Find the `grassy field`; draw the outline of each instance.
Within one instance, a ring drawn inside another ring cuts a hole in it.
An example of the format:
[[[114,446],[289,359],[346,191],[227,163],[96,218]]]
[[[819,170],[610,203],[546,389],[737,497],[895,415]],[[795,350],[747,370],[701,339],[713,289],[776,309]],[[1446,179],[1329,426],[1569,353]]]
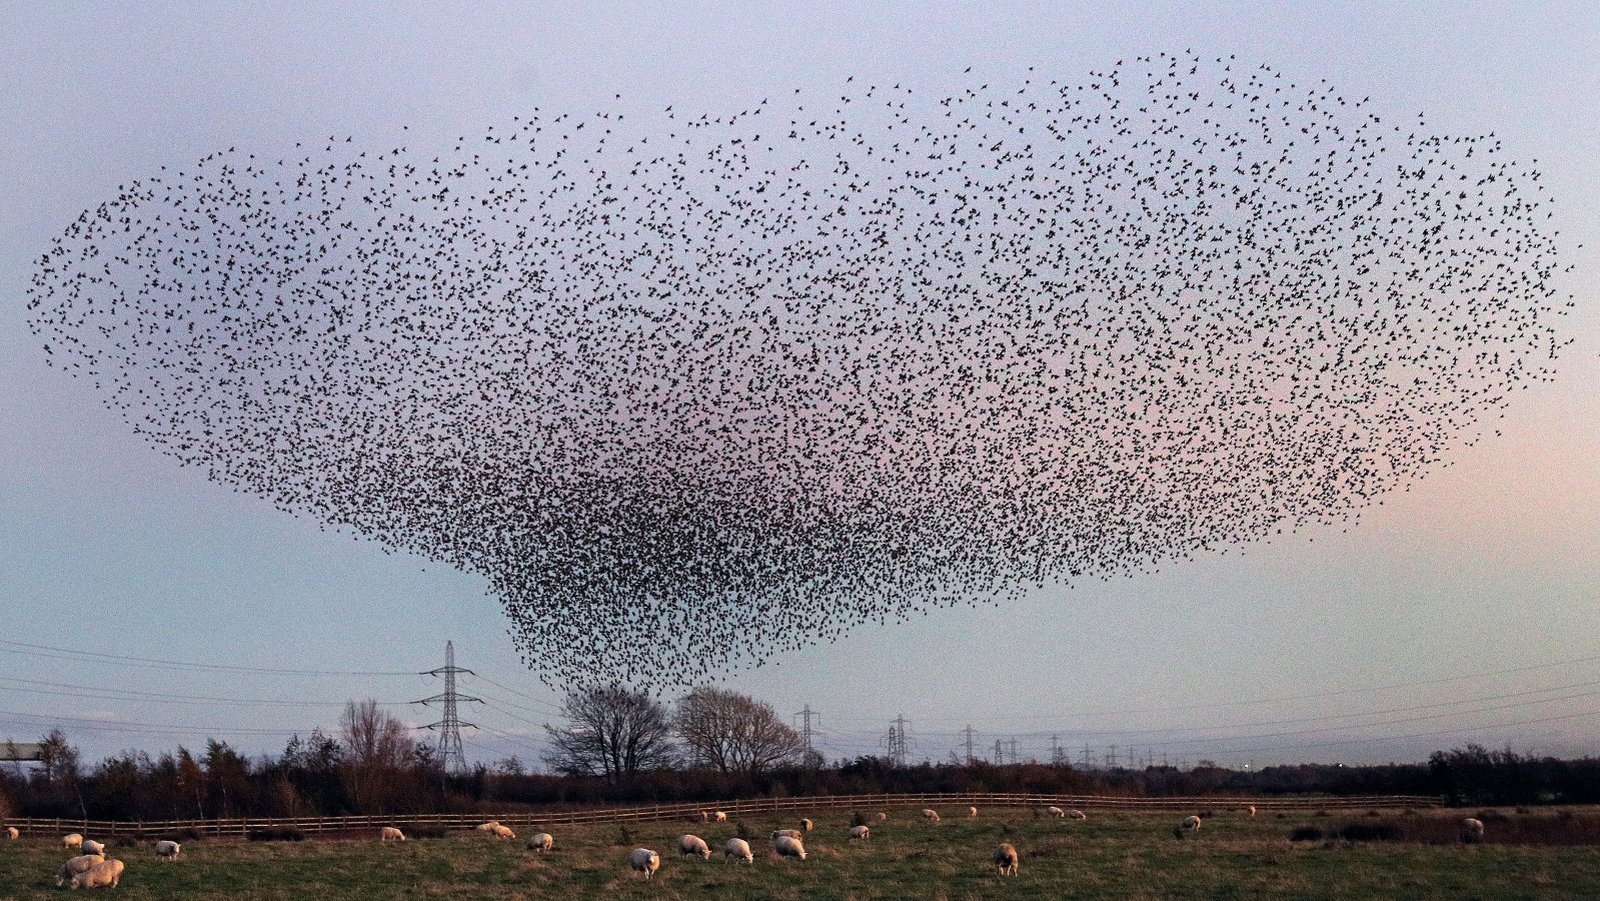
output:
[[[914,810],[891,809],[889,822],[873,822],[867,843],[847,843],[849,813],[821,814],[807,844],[808,860],[778,859],[770,852],[769,832],[796,824],[774,817],[719,824],[661,823],[555,828],[556,848],[545,856],[526,850],[527,829],[507,843],[468,833],[387,845],[365,838],[270,843],[209,839],[186,842],[181,862],[157,862],[149,844],[112,844],[108,852],[128,865],[116,897],[124,899],[394,899],[463,898],[482,899],[604,898],[941,899],[994,898],[1141,899],[1600,898],[1600,817],[1538,811],[1491,822],[1484,844],[1464,845],[1452,840],[1463,811],[1435,811],[1412,816],[1288,816],[1218,813],[1195,836],[1176,840],[1171,831],[1180,814],[1091,814],[1088,821],[1040,819],[1027,810],[993,809],[971,820],[950,809],[940,825],[922,823]],[[0,846],[0,901],[59,898],[53,875],[66,856],[56,836],[27,836]],[[1288,840],[1295,827],[1315,826],[1327,833],[1347,824],[1399,827],[1412,841]],[[1000,879],[987,862],[1000,841],[1010,841],[1021,853],[1020,877]],[[662,868],[649,882],[627,870],[628,852],[639,845],[661,852]],[[753,866],[721,859],[721,843],[743,826],[757,855]],[[677,856],[677,837],[686,831],[701,835],[719,853],[710,860]]]

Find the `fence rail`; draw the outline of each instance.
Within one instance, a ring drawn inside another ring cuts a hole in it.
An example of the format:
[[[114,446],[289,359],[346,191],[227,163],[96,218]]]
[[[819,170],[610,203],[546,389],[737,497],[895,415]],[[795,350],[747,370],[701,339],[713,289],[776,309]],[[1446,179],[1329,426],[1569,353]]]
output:
[[[722,811],[729,816],[860,807],[864,813],[885,809],[949,806],[1060,807],[1107,811],[1240,810],[1251,805],[1263,812],[1285,812],[1407,807],[1422,808],[1443,806],[1439,797],[1417,795],[1228,797],[1216,796],[1146,797],[1002,793],[936,793],[932,794],[877,794],[763,798],[721,802],[560,810],[545,810],[458,814],[378,814],[349,816],[118,821],[53,818],[12,818],[5,823],[27,831],[44,830],[92,832],[96,835],[166,833],[193,830],[210,836],[247,835],[251,830],[293,828],[305,833],[344,832],[400,823],[466,831],[489,819],[515,827],[700,819],[702,812]]]

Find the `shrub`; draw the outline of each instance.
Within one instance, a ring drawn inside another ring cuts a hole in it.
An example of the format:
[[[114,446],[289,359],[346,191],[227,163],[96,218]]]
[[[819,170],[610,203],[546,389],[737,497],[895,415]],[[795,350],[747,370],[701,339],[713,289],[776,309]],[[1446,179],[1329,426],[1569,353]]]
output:
[[[410,823],[400,827],[408,838],[425,839],[445,838],[448,832],[444,826],[436,824],[426,824]]]

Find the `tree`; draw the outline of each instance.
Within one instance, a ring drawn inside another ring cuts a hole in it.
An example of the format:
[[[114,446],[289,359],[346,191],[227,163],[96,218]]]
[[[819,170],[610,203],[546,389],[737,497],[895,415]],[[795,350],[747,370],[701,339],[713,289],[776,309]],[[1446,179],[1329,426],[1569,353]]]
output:
[[[416,745],[404,724],[381,709],[376,699],[348,702],[340,720],[341,733],[346,750],[341,775],[347,795],[358,810],[369,813],[382,812],[401,794],[406,776],[416,757]]]
[[[566,728],[544,727],[553,748],[544,755],[545,762],[556,772],[574,776],[600,776],[611,782],[629,778],[641,771],[668,766],[673,762],[676,750],[672,743],[670,718],[665,707],[644,693],[616,686],[579,689],[568,694],[561,707],[561,714],[570,722]]]
[[[792,763],[805,753],[804,743],[796,730],[781,721],[771,705],[740,693],[701,686],[680,700],[675,725],[693,764],[717,769],[724,773],[755,775],[780,765]]]

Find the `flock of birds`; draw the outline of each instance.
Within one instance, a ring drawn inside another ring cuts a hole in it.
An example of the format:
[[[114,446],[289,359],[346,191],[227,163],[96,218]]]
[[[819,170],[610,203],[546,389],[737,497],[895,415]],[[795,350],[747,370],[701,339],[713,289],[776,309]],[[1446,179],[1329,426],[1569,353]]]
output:
[[[30,323],[53,364],[89,381],[154,447],[279,506],[483,576],[506,609],[521,652],[544,679],[684,685],[849,631],[962,602],[993,602],[1037,586],[1130,573],[1316,524],[1345,524],[1384,493],[1404,488],[1484,433],[1512,390],[1552,376],[1567,300],[1540,175],[1488,137],[1440,137],[1384,118],[1325,84],[1300,86],[1269,67],[1183,54],[1141,58],[1071,81],[1021,71],[1003,83],[964,72],[943,92],[847,81],[836,97],[774,96],[733,115],[533,112],[431,152],[330,139],[280,156],[231,148],[134,183],[72,223],[41,258],[29,292]]]

